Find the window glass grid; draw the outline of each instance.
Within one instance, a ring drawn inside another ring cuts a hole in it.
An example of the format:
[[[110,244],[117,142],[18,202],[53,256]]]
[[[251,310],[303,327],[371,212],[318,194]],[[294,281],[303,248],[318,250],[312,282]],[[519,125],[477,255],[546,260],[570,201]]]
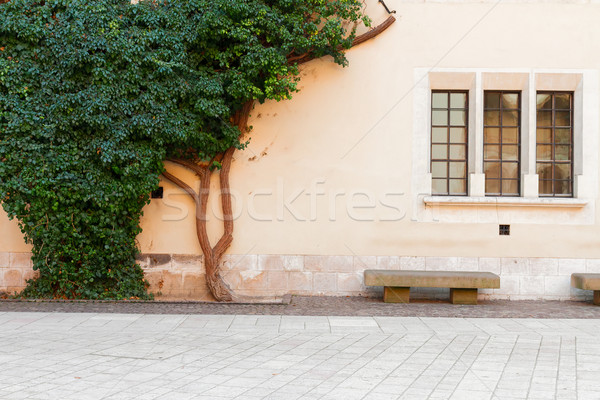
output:
[[[520,166],[521,150],[520,146],[521,102],[521,92],[497,91],[485,91],[484,96],[484,158],[485,190],[486,196],[520,196]]]
[[[430,168],[432,175],[432,194],[437,195],[467,195],[467,182],[468,132],[467,128],[468,118],[468,91],[432,91],[432,99],[431,118],[432,122],[431,141],[431,161]]]
[[[537,94],[536,151],[536,172],[539,177],[539,196],[544,197],[573,197],[573,92],[546,92],[540,90]]]

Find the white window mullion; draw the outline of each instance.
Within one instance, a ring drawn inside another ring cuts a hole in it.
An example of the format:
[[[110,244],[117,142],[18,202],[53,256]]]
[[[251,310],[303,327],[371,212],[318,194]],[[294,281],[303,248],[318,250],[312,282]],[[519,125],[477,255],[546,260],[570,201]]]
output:
[[[483,172],[483,95],[482,72],[476,72],[474,86],[471,91],[473,92],[472,99],[470,125],[470,142],[472,145],[472,149],[470,152],[471,157],[469,161],[471,164],[470,171],[474,172],[470,174],[469,181],[469,196],[474,197],[485,197],[485,176]]]
[[[538,176],[536,172],[536,102],[537,94],[535,74],[530,72],[527,86],[523,96],[523,111],[522,113],[524,120],[522,126],[522,177],[522,191],[523,197],[530,198],[535,198],[539,197],[539,185]]]

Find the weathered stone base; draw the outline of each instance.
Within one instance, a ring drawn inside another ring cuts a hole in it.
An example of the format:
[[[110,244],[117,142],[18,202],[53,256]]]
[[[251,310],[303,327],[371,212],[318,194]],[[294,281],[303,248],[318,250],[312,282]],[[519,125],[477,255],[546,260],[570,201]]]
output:
[[[33,278],[37,275],[37,272],[32,270],[31,253],[10,252],[0,252],[0,295],[10,296],[21,292],[26,286],[26,281]]]
[[[214,297],[211,294],[206,284],[206,276],[202,260],[202,256],[188,255],[154,254],[142,254],[138,259],[138,263],[142,266],[146,278],[150,284],[149,292],[154,294],[155,300],[181,300],[214,301]]]
[[[382,296],[383,288],[369,288],[363,285],[363,270],[370,269],[476,271],[488,271],[501,276],[501,289],[479,289],[478,299],[510,299],[514,300],[537,299],[559,300],[578,299],[592,300],[592,292],[570,287],[570,274],[577,272],[600,273],[600,259],[515,258],[363,256],[244,255],[229,255],[224,257],[221,269],[224,279],[239,296],[282,296],[286,294],[344,296],[342,295]],[[206,286],[202,257],[197,255],[145,254],[137,260],[144,270],[152,292],[157,300],[213,300]],[[25,281],[35,276],[31,266],[30,253],[0,253],[0,291],[12,294],[19,292],[26,286]],[[449,289],[415,288],[410,292],[413,299],[424,298],[448,299]]]
[[[265,294],[278,295],[286,293],[304,295],[358,295],[379,297],[383,296],[383,288],[365,287],[362,276],[365,269],[417,270],[436,271],[486,271],[501,276],[501,287],[497,289],[479,289],[478,300],[490,299],[528,300],[533,299],[562,300],[591,300],[593,293],[570,287],[570,275],[574,272],[600,272],[600,259],[458,257],[361,256],[246,255],[227,255],[223,267],[224,276],[233,289],[240,293],[259,295]],[[449,289],[427,288],[412,288],[410,298],[417,299],[422,298],[449,299]]]

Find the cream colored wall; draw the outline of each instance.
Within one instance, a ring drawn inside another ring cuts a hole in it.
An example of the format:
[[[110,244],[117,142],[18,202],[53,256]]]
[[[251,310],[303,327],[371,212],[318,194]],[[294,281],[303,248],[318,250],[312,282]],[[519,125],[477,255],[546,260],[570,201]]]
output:
[[[31,250],[31,247],[24,242],[24,238],[18,226],[18,223],[14,220],[9,220],[7,214],[0,208],[0,253],[5,252],[27,252]]]
[[[236,154],[231,173],[232,188],[238,200],[234,242],[228,253],[244,254],[394,255],[487,257],[600,257],[600,232],[597,215],[592,225],[512,224],[510,237],[499,237],[497,223],[427,223],[411,221],[411,144],[413,124],[412,88],[415,68],[486,68],[591,69],[600,66],[600,53],[591,51],[600,40],[600,29],[597,24],[600,8],[599,4],[460,2],[389,2],[398,12],[398,21],[387,31],[375,39],[348,52],[350,68],[341,68],[326,60],[315,60],[302,68],[301,92],[291,101],[257,105],[251,119],[253,130],[248,148]],[[140,241],[144,252],[199,253],[198,245],[194,242],[193,212],[183,221],[164,221],[165,205],[155,200],[147,209]],[[292,198],[298,191],[315,192],[314,187],[325,194],[317,196],[302,194],[291,204],[300,221],[282,207],[283,200]],[[377,23],[386,18],[375,1],[369,1],[367,11]],[[354,192],[368,193],[376,208],[347,210],[347,206],[367,205],[366,197],[351,197]],[[183,195],[175,195],[168,198],[191,205]],[[179,192],[173,186],[164,182],[166,193]],[[333,219],[330,214],[332,200],[337,209]],[[400,211],[381,205],[382,199]],[[402,215],[403,220],[381,221]],[[546,209],[558,216],[560,209]]]
[[[348,52],[349,68],[341,68],[327,59],[312,61],[302,67],[301,91],[290,101],[257,105],[250,118],[253,129],[248,149],[236,152],[231,174],[231,186],[236,198],[235,239],[228,254],[386,255],[477,257],[535,257],[600,258],[600,232],[597,212],[593,225],[512,224],[510,237],[499,237],[497,223],[427,223],[412,221],[411,183],[414,69],[419,68],[488,68],[597,69],[600,64],[600,53],[594,50],[600,41],[600,4],[572,4],[568,2],[469,2],[465,1],[419,2],[389,0],[388,5],[398,11],[396,23],[379,37]],[[200,254],[195,237],[193,203],[173,185],[163,181],[166,199],[153,201],[145,210],[139,242],[143,253]],[[0,212],[0,251],[28,251],[16,226]],[[312,197],[303,193],[292,205],[302,220],[298,220],[281,205],[298,191],[315,192],[314,187],[325,194]],[[375,0],[369,0],[367,10],[377,24],[387,17]],[[368,193],[376,208],[358,208],[366,199],[352,193]],[[169,165],[189,182],[193,182],[193,175]],[[221,228],[212,216],[213,239]],[[212,209],[219,209],[213,196]]]

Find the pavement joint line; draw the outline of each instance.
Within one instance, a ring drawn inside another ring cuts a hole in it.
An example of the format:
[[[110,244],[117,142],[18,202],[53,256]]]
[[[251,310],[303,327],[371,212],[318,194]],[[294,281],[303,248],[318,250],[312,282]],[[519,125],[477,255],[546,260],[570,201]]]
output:
[[[554,397],[557,398],[558,393],[558,389],[559,375],[561,359],[562,349],[563,338],[562,335],[559,339],[558,352],[557,366],[555,375],[554,386]]]
[[[577,398],[578,396],[579,389],[578,384],[578,373],[577,369],[578,361],[578,353],[577,349],[578,341],[577,335],[574,339],[574,346],[575,366],[575,391]]]
[[[325,360],[323,360],[318,364],[319,366],[330,360],[334,357],[338,355],[339,355],[340,351],[335,350],[337,351]],[[334,344],[344,340],[350,336],[350,334],[346,335],[344,335],[337,340],[337,341],[333,343],[326,347],[330,347]],[[355,344],[359,342],[368,335],[363,335],[355,340],[352,344]],[[352,361],[348,361],[340,370],[342,370],[346,367],[352,363]],[[301,375],[300,374],[297,378],[293,379],[296,380],[304,375],[305,373]],[[309,392],[306,393],[310,393],[310,390]],[[325,396],[324,394],[322,397]]]
[[[501,381],[502,381],[502,377],[503,377],[509,364],[513,354],[516,346],[520,337],[518,334],[515,340],[511,349],[511,351],[505,363],[501,374],[496,384],[492,393],[492,399],[497,398],[499,399],[497,400],[503,400],[497,396],[495,394]]]
[[[183,323],[183,319],[184,320],[188,318],[184,318],[176,325],[174,326],[168,331],[162,335],[161,340],[165,338]],[[154,345],[152,348],[146,351],[146,356],[152,352],[158,345],[156,341]],[[128,374],[122,374],[115,384],[115,385],[123,381],[124,377]],[[110,394],[106,395],[106,394],[101,398],[104,399],[108,396],[109,397],[113,395],[114,394]],[[136,321],[142,318],[146,314],[142,315],[136,319]],[[132,369],[134,368],[130,369],[128,373],[131,373]],[[132,321],[128,326],[129,326],[134,323]]]
[[[382,339],[381,340],[363,353],[360,355],[363,355],[367,353],[374,348],[379,344],[385,341],[389,336]],[[382,349],[377,355],[373,357],[368,361],[366,361],[364,365],[368,364],[369,363],[375,358],[385,351],[387,349]],[[336,388],[340,386],[342,383],[346,381],[352,377],[356,374],[356,370],[354,373],[339,384]],[[357,359],[360,357],[358,355]]]
[[[472,370],[472,367],[484,348],[486,347],[490,340],[491,340],[492,336],[488,336],[485,343],[481,348],[477,354],[477,355],[471,364],[467,366],[467,365],[462,360],[461,362],[459,357],[459,361],[464,364],[467,368],[465,375],[470,371],[483,385],[484,386],[493,393],[493,391],[477,373],[476,371]],[[476,335],[473,340],[473,341],[477,339]],[[461,355],[465,353],[463,351],[463,353]]]
[[[468,365],[463,361],[462,361],[460,357],[465,353],[477,338],[477,335],[473,335],[473,337],[470,342],[466,345],[464,349],[461,353],[461,356],[458,357],[457,362],[453,365],[457,365],[461,364],[465,367],[466,367],[465,371],[462,375],[463,379],[465,377],[470,370],[471,367],[474,361],[469,365]],[[454,394],[460,385],[460,381],[454,388],[450,396],[454,395]],[[488,336],[486,343],[487,344],[488,343],[490,338]],[[481,380],[477,375],[476,377],[480,380]],[[450,351],[452,353],[453,353],[451,349]]]
[[[406,359],[407,360],[408,360],[418,351],[430,341],[434,338],[435,335],[431,335],[429,338],[413,351]],[[408,390],[409,386],[407,386],[402,392],[400,395],[401,398],[407,390]],[[416,379],[417,378],[413,378],[411,385],[413,384]],[[401,367],[402,366],[398,366],[392,373]]]
[[[332,343],[327,346],[326,349],[330,347],[339,342],[344,340],[350,336],[350,334],[348,334],[340,337],[339,339]],[[334,357],[338,355],[341,351],[335,351],[337,352],[333,354],[326,359],[321,361],[318,365],[319,366],[330,360]],[[359,342],[364,338],[368,335],[363,335],[351,343],[355,344]],[[324,384],[326,380],[319,385],[318,385],[314,388],[306,393],[304,394],[307,394],[316,389],[320,386]],[[342,370],[350,364],[351,364],[351,361],[350,361],[344,365],[345,366],[339,369]],[[301,374],[298,378],[293,379],[295,380],[305,374]],[[322,398],[327,395],[325,394],[320,397],[321,398]],[[332,389],[326,393],[330,393],[333,389]],[[328,379],[331,378],[330,376]]]
[[[300,336],[301,332],[297,332],[299,333],[290,334],[292,335],[288,337],[289,333],[282,333],[277,336],[283,338],[282,341],[286,341],[294,338],[298,336]],[[282,342],[277,342],[267,347],[265,350],[269,349],[276,346],[280,344]],[[253,388],[246,390],[246,392],[252,389]],[[219,370],[221,370],[227,367],[224,367]],[[233,364],[229,364],[228,367],[231,365]],[[290,368],[286,368],[286,370],[288,369]],[[267,381],[268,379],[264,380]]]
[[[447,369],[445,374],[444,374],[433,388],[427,398],[430,399],[433,394],[449,373],[457,363],[468,347],[475,339],[475,337],[474,336],[466,347],[465,345],[465,347],[461,353],[461,355],[457,357],[455,361],[453,362],[452,366]],[[444,352],[444,350],[448,348],[456,339],[458,335],[453,338],[452,339],[440,354]],[[456,356],[456,353],[455,353],[451,351],[452,355]],[[454,390],[456,390],[457,385],[456,385]]]
[[[392,369],[385,377],[380,380],[380,383],[384,381],[388,378],[390,377],[390,375],[399,367],[395,367],[397,368]],[[399,335],[399,336],[394,342],[394,343],[391,347],[401,341],[405,336],[406,335]],[[368,393],[367,392],[363,398],[365,398],[374,391],[376,387],[373,387]],[[385,350],[381,352],[383,353]]]

